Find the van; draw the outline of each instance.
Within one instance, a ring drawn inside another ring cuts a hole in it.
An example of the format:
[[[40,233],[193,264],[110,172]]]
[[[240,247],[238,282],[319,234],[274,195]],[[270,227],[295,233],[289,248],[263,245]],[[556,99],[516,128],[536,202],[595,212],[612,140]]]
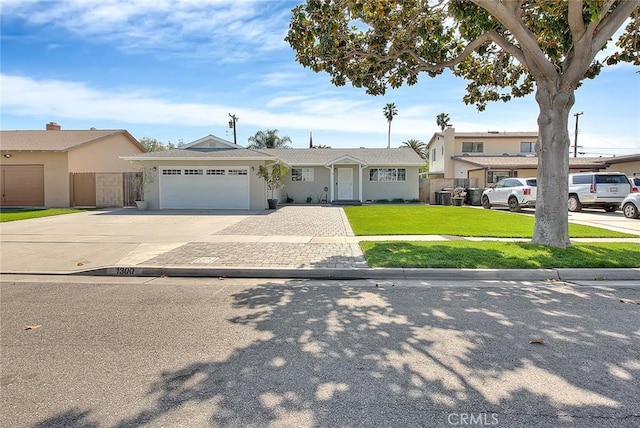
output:
[[[607,212],[612,212],[617,210],[625,196],[631,192],[631,186],[625,174],[617,172],[587,172],[579,173],[569,174],[569,192],[568,207],[569,211],[574,212],[580,211],[584,207],[598,207],[602,208]]]

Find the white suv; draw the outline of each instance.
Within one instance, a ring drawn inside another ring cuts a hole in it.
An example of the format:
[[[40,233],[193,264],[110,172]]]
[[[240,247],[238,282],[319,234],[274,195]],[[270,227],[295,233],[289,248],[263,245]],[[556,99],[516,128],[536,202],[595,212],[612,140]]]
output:
[[[481,198],[481,203],[484,209],[489,209],[494,205],[508,206],[509,210],[513,212],[518,212],[523,207],[535,207],[537,192],[537,182],[536,178],[506,178],[501,180],[492,187],[484,191]]]
[[[584,207],[598,207],[602,208],[607,212],[611,212],[616,211],[627,194],[631,193],[631,186],[625,174],[616,172],[588,172],[582,173],[569,174],[569,186],[568,207],[569,211],[574,212],[580,211]]]

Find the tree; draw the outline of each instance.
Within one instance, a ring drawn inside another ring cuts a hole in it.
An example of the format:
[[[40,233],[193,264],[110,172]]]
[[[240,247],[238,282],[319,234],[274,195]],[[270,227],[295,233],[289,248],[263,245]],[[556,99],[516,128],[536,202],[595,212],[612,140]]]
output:
[[[331,146],[322,144],[317,144],[319,145],[315,145],[311,148],[316,149],[327,149],[331,148]]]
[[[423,159],[427,159],[428,155],[427,157],[426,145],[424,142],[414,139],[410,139],[402,143],[403,145],[412,149]]]
[[[158,140],[154,138],[146,137],[142,137],[139,141],[141,145],[145,148],[147,152],[152,152],[169,150],[179,148],[184,146],[184,142],[180,139],[177,145],[169,141],[166,145]]]
[[[398,113],[395,103],[387,103],[387,104],[383,109],[383,113],[386,118],[388,122],[388,143],[387,148],[390,148],[390,141],[391,123],[393,119],[393,117],[397,115]]]
[[[279,163],[275,163],[269,169],[267,166],[261,165],[258,168],[257,175],[263,179],[266,183],[268,190],[270,190],[272,201],[274,198],[274,190],[280,189],[284,187],[283,179],[287,172],[288,172],[288,168],[283,165]]]
[[[534,93],[539,109],[538,123],[539,139],[536,147],[538,158],[538,198],[532,242],[562,248],[571,245],[568,234],[567,183],[570,138],[568,130],[569,114],[575,100],[574,92],[583,79],[596,77],[604,64],[595,58],[619,28],[628,22],[617,48],[618,52],[605,60],[606,65],[622,61],[640,65],[640,6],[636,0],[581,0],[561,1],[539,0],[445,0],[439,1],[309,0],[304,4],[295,7],[286,39],[295,50],[297,61],[317,72],[324,71],[330,74],[335,85],[342,86],[348,81],[373,95],[384,94],[386,89],[415,84],[421,72],[433,78],[447,69],[469,81],[462,101],[483,111],[489,101],[504,101]]]
[[[287,148],[291,147],[287,144],[291,143],[291,139],[287,136],[282,137],[278,136],[278,129],[267,129],[266,132],[258,131],[255,135],[248,138],[248,140],[250,143],[247,147],[251,149],[260,149],[283,148]]]
[[[448,127],[452,126],[451,122],[450,124],[450,119],[448,114],[444,113],[441,113],[437,115],[436,120],[437,124],[441,129],[443,131]]]

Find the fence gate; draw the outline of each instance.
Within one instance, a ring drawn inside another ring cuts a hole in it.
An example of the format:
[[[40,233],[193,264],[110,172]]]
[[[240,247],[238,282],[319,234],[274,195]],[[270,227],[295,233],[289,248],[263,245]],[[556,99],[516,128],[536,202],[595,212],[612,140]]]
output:
[[[89,207],[96,207],[96,186],[95,173],[70,173],[70,205],[76,207],[80,206]]]

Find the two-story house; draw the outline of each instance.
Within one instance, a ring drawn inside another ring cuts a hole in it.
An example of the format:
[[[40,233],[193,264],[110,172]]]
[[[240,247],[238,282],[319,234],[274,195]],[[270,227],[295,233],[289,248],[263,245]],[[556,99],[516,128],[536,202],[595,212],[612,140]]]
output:
[[[427,145],[429,156],[429,178],[460,179],[469,179],[472,186],[487,187],[506,177],[535,177],[537,173],[538,159],[536,153],[536,147],[538,136],[537,132],[466,132],[456,133],[454,128],[450,127],[443,132],[434,134]],[[602,158],[579,158],[570,158],[570,172],[606,169]]]

